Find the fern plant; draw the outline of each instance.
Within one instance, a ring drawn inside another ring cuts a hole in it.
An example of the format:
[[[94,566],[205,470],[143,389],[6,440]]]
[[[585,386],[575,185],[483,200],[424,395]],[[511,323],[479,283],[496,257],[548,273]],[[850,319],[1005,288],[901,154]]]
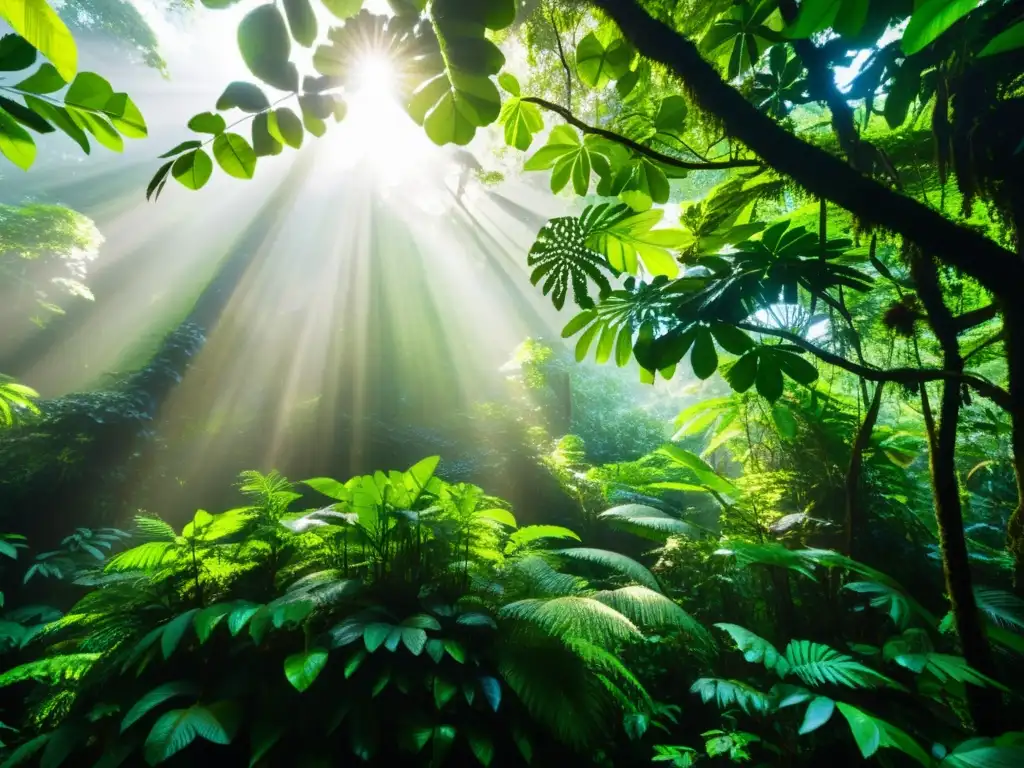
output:
[[[9,760],[39,759],[47,766],[60,766],[69,758],[150,765],[211,759],[227,765],[281,764],[348,752],[364,760],[425,764],[528,764],[535,754],[571,756],[608,747],[628,716],[648,717],[654,707],[640,679],[619,659],[619,650],[656,630],[713,646],[709,632],[662,593],[655,577],[637,561],[608,551],[563,546],[579,539],[572,530],[547,524],[519,527],[508,506],[472,485],[446,483],[434,475],[435,457],[402,472],[377,473],[341,482],[322,477],[304,482],[332,504],[292,512],[302,496],[280,476],[245,473],[239,485],[250,504],[218,515],[200,511],[179,531],[156,517],[136,518],[137,545],[108,559],[101,571],[82,582],[89,591],[64,615],[44,625],[33,642],[41,655],[0,675],[0,686],[26,687],[32,701],[23,738]],[[588,579],[563,569],[587,570]]]

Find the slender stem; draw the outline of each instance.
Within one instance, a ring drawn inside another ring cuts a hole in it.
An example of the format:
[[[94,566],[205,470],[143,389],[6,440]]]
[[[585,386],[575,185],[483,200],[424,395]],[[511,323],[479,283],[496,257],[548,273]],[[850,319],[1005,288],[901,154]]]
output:
[[[559,115],[568,123],[574,126],[584,133],[598,136],[622,145],[661,164],[688,170],[719,170],[744,167],[761,168],[763,163],[752,159],[736,159],[714,162],[702,162],[682,160],[660,152],[614,132],[587,124],[560,105],[538,97],[523,97],[521,101],[534,104]]]
[[[554,9],[550,5],[547,7],[548,13],[548,18],[554,34],[561,63],[565,73],[566,87],[566,107],[570,112],[573,108],[572,89],[572,75],[563,46],[560,32],[556,23],[554,13]]]

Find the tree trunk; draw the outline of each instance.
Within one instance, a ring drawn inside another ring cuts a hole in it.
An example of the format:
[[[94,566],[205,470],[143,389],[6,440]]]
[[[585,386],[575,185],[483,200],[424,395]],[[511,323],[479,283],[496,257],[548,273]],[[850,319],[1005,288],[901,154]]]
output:
[[[863,464],[863,455],[869,443],[879,413],[884,382],[877,382],[873,396],[852,448],[850,462],[845,482],[846,521],[845,519],[846,553],[855,559],[859,557],[859,544],[867,530],[865,508],[860,502],[859,493]]]
[[[929,455],[940,548],[947,593],[963,655],[969,665],[986,675],[994,676],[995,670],[987,636],[975,600],[963,522],[958,477],[955,464],[956,439],[961,405],[961,386],[954,378],[943,380],[937,435]],[[956,371],[963,370],[955,321],[943,300],[934,259],[915,251],[911,255],[911,273],[930,323],[943,351],[945,370]],[[984,735],[995,735],[1001,732],[1000,720],[1001,698],[996,690],[968,688],[971,715],[977,730]]]

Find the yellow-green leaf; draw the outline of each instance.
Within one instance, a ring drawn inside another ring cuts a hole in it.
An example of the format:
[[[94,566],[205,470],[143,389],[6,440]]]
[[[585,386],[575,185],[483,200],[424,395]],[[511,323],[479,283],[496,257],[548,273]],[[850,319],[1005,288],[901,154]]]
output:
[[[0,0],[0,16],[7,20],[13,29],[50,60],[65,82],[69,82],[74,78],[77,71],[77,48],[70,30],[45,0]]]

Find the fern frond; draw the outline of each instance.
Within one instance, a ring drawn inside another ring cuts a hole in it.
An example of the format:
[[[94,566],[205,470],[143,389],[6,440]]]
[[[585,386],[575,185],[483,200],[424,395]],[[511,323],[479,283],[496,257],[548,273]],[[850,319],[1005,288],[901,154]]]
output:
[[[787,646],[785,655],[789,668],[788,672],[795,674],[808,685],[840,685],[852,688],[873,688],[881,686],[900,688],[899,685],[884,675],[825,645],[805,640],[793,640]]]
[[[540,628],[553,637],[584,639],[602,645],[609,645],[641,639],[642,635],[634,623],[613,608],[593,598],[578,596],[565,596],[547,600],[533,599],[522,600],[505,605],[498,614],[504,618],[527,622]]]
[[[585,562],[593,563],[618,572],[646,587],[657,592],[662,592],[657,580],[646,567],[632,558],[613,551],[583,547],[569,549],[555,550],[553,554],[564,557]]]
[[[619,659],[616,655],[602,647],[578,638],[570,638],[565,642],[566,646],[590,668],[605,675],[618,691],[625,694],[626,699],[631,706],[647,711],[653,707],[653,703],[645,687]]]
[[[714,700],[717,706],[723,710],[735,706],[750,715],[766,714],[772,711],[773,707],[771,698],[766,694],[741,681],[716,678],[700,678],[692,685],[690,691],[700,695],[704,704]]]
[[[85,653],[81,654],[69,654],[47,657],[20,665],[0,674],[0,687],[30,679],[50,684],[55,684],[62,681],[75,680],[80,679],[101,656],[96,653]]]
[[[714,640],[706,628],[668,597],[642,586],[635,585],[618,589],[593,593],[592,598],[614,609],[639,627],[652,630],[661,629],[681,629],[707,648],[714,647]]]
[[[756,543],[739,540],[726,541],[723,547],[716,551],[715,555],[735,557],[736,565],[741,568],[756,564],[780,567],[795,571],[811,579],[815,578],[813,567],[798,551],[791,550],[779,543]]]
[[[150,541],[120,553],[111,559],[104,568],[105,572],[110,573],[129,571],[153,571],[163,566],[174,562],[178,556],[177,545],[171,541]]]
[[[142,537],[163,541],[172,541],[176,538],[176,533],[173,528],[167,522],[156,516],[150,516],[138,515],[134,518],[136,534]]]

